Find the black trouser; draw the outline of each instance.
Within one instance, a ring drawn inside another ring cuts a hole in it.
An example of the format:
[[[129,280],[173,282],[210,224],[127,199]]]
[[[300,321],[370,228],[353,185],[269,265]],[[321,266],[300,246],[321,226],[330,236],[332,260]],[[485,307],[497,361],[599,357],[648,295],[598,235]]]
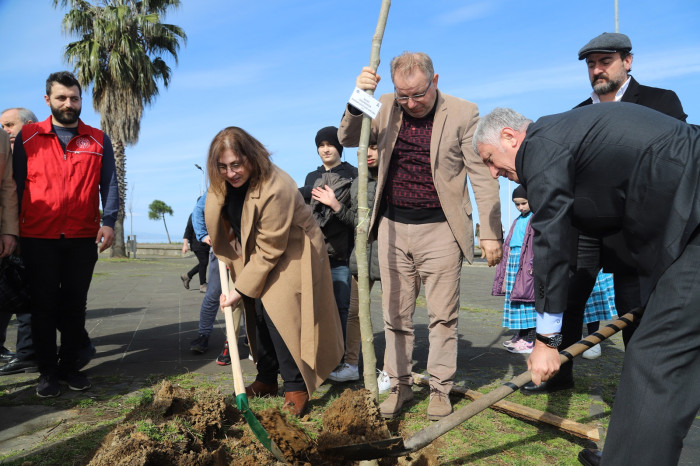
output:
[[[187,275],[191,280],[198,272],[200,285],[207,283],[206,279],[207,269],[209,261],[209,250],[207,249],[205,250],[195,250],[193,251],[198,260],[198,264],[192,268],[188,273],[187,271]]]
[[[306,391],[306,386],[300,371],[285,343],[269,316],[260,299],[255,299],[256,318],[257,364],[258,373],[256,379],[263,383],[272,385],[277,383],[277,374],[280,373],[284,382],[284,392]]]
[[[603,465],[678,465],[683,443],[700,406],[700,313],[697,306],[700,301],[700,236],[697,232],[681,254],[660,277],[646,305],[643,318],[626,348],[623,369],[613,407],[602,460]]]
[[[31,314],[28,312],[16,313],[16,319],[18,324],[16,346],[15,354],[19,359],[24,360],[32,359],[34,356],[34,349],[32,340],[31,323]],[[12,316],[11,312],[0,312],[0,346],[4,345],[6,338],[6,331]]]
[[[562,324],[562,343],[559,349],[563,349],[581,340],[585,307],[595,284],[596,279],[601,269],[601,240],[596,238],[583,235],[579,235],[578,243],[576,271],[571,273],[569,280],[567,308],[564,313]],[[640,306],[640,292],[638,276],[626,270],[614,273],[615,303],[619,317],[631,310]],[[569,379],[573,377],[573,362],[562,365],[558,377]],[[622,329],[623,341],[626,347],[638,323]]]
[[[97,257],[97,249],[94,238],[47,239],[21,238],[21,246],[29,283],[30,295],[30,309],[32,317],[32,331],[38,366],[42,375],[54,375],[58,373],[58,358],[61,362],[61,371],[72,371],[80,349],[90,344],[85,325],[87,295]],[[61,353],[57,355],[56,336],[57,329],[61,334]]]

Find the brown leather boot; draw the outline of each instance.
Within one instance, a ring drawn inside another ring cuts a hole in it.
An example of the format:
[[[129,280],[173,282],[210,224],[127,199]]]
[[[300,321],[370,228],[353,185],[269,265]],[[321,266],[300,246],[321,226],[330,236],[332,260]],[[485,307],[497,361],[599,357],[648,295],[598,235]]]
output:
[[[285,401],[282,408],[291,414],[295,416],[301,416],[307,405],[309,400],[308,392],[304,390],[305,391],[297,391],[285,392]]]
[[[271,396],[276,396],[278,392],[278,384],[276,383],[271,385],[263,383],[257,380],[255,380],[252,384],[246,387],[246,395],[250,398],[254,397]]]

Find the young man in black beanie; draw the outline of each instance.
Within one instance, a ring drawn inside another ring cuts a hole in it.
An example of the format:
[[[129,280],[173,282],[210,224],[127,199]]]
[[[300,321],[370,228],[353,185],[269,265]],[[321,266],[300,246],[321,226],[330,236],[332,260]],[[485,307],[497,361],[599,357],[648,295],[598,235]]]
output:
[[[357,178],[357,168],[347,162],[341,161],[342,147],[337,136],[338,127],[328,126],[319,130],[315,139],[318,154],[323,164],[307,175],[304,186],[300,190],[306,202],[310,204],[316,219],[323,232],[329,256],[335,297],[345,339],[351,287],[351,276],[349,266],[349,260],[354,241],[354,220],[350,208],[351,204],[350,187],[353,179]],[[351,380],[359,380],[359,371],[351,375]]]

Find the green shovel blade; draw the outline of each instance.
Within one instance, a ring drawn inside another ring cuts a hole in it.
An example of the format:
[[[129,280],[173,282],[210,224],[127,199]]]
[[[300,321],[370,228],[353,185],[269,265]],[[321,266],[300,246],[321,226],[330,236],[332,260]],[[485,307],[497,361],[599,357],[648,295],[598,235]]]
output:
[[[263,446],[271,452],[279,461],[286,462],[284,456],[275,443],[270,438],[267,432],[251,410],[250,410],[246,393],[242,393],[236,396],[236,403],[239,410],[243,415],[256,438],[261,442]]]

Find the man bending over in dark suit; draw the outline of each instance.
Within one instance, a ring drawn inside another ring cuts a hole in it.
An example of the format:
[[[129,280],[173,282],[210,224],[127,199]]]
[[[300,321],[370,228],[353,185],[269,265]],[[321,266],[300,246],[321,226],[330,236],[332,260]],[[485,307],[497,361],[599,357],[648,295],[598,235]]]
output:
[[[624,103],[603,103],[540,118],[535,124],[511,109],[496,109],[479,122],[472,142],[494,177],[502,176],[525,186],[533,213],[534,245],[534,273],[538,340],[528,361],[534,384],[548,380],[560,369],[557,338],[569,291],[569,271],[577,230],[596,239],[622,233],[624,245],[639,282],[640,304],[647,306],[642,320],[628,346],[601,464],[677,464],[684,439],[700,406],[700,338],[700,314],[695,303],[700,302],[700,228],[700,129],[639,105]]]
[[[574,248],[577,252],[577,260],[572,263],[567,310],[562,326],[562,346],[567,347],[580,340],[585,306],[594,286],[596,278],[601,269],[615,274],[615,303],[620,316],[639,306],[639,284],[635,269],[628,255],[619,253],[625,251],[624,240],[620,234],[606,237],[604,241],[581,233]],[[687,118],[679,99],[673,91],[641,85],[630,75],[633,58],[631,41],[628,36],[618,33],[604,33],[589,41],[578,53],[578,59],[586,61],[589,77],[593,91],[590,98],[580,103],[576,108],[604,102],[628,102],[651,108],[682,121]],[[522,387],[521,392],[526,395],[552,392],[574,387],[573,363],[566,363],[554,378],[537,386],[531,382]],[[637,323],[623,329],[623,340],[626,346]],[[590,458],[589,464],[596,464],[596,450],[581,452]]]

